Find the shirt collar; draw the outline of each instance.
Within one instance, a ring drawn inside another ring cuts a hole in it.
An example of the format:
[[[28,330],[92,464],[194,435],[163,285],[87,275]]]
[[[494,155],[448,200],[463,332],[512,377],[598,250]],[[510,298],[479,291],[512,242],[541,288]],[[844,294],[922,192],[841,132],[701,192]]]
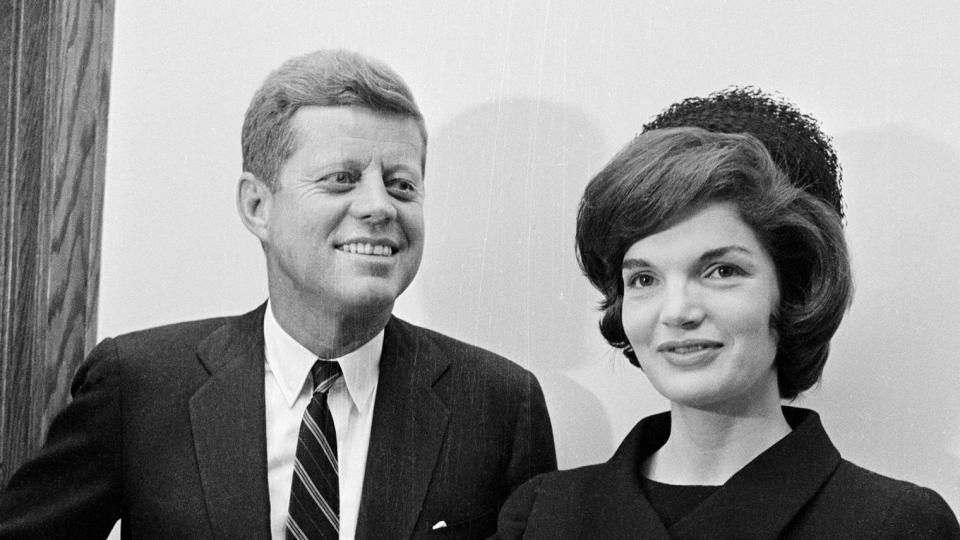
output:
[[[263,324],[267,368],[273,373],[282,394],[288,405],[292,408],[304,385],[311,383],[310,371],[317,357],[287,333],[276,320],[272,311],[272,304],[268,301]],[[357,349],[339,358],[323,359],[340,362],[343,373],[343,379],[352,402],[362,414],[370,404],[379,377],[379,364],[385,331],[381,330],[377,335]]]

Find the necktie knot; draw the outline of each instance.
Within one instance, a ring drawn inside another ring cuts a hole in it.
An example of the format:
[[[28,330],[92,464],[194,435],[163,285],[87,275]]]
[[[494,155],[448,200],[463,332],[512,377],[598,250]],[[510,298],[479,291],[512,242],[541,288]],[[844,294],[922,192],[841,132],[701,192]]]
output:
[[[319,393],[325,393],[331,388],[333,384],[342,374],[342,370],[338,362],[334,361],[321,360],[317,360],[311,369],[311,375],[313,379],[314,389],[314,394]]]

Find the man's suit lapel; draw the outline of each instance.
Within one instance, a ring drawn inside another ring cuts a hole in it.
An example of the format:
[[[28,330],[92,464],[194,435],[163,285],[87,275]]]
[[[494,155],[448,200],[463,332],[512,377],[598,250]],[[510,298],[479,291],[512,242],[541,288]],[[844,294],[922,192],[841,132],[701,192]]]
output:
[[[270,534],[268,487],[267,483],[264,385],[264,351],[262,325],[264,305],[255,310],[229,322],[205,339],[198,347],[198,357],[210,374],[209,378],[190,399],[190,418],[199,470],[212,529],[217,537],[226,539],[251,537],[268,538]]]
[[[449,368],[449,360],[434,353],[415,327],[393,318],[386,327],[362,497],[357,527],[357,538],[409,538],[419,517],[447,427],[449,413],[446,403],[434,390],[434,385]]]

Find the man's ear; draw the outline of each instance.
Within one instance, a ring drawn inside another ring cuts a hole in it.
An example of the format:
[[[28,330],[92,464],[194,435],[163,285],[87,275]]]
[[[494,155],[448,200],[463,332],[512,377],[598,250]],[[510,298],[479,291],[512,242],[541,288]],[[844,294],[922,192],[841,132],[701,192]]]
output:
[[[269,235],[268,222],[273,200],[273,192],[267,184],[250,172],[243,172],[239,179],[237,190],[237,207],[240,217],[247,229],[259,238],[261,242],[267,241]]]

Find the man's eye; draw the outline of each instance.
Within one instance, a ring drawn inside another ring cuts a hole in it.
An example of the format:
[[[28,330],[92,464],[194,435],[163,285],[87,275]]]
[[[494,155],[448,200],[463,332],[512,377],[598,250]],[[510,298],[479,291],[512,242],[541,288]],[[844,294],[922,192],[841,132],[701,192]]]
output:
[[[387,181],[386,184],[389,189],[405,194],[417,192],[417,185],[413,182],[404,178],[394,178]]]
[[[340,184],[351,184],[356,183],[359,179],[359,175],[355,173],[347,171],[339,171],[334,173],[328,174],[320,178],[319,181],[323,183]]]

